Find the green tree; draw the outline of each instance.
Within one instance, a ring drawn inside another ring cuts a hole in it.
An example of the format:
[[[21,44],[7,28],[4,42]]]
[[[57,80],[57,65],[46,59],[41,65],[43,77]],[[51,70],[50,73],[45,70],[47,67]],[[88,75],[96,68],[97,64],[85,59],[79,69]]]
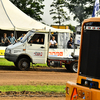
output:
[[[69,7],[70,13],[71,11],[74,15],[74,19],[78,21],[77,22],[81,23],[79,24],[81,25],[84,19],[88,18],[88,17],[92,16],[93,9],[94,7],[93,8],[95,0],[67,0],[66,4],[67,3],[65,6],[67,5],[68,9]]]
[[[73,26],[70,24],[66,25],[70,27],[68,28],[74,32],[76,31],[75,28],[75,26]]]
[[[64,22],[69,19],[69,15],[68,17],[66,10],[65,12],[64,9],[65,0],[53,0],[52,4],[49,6],[53,9],[50,10],[50,15],[53,15],[52,19],[54,20],[54,23],[61,25],[62,23],[63,22]]]
[[[25,13],[31,17],[35,19],[41,21],[39,20],[43,20],[42,19],[40,15],[43,15],[43,11],[42,11],[44,8],[43,1],[45,0],[10,0],[12,3]]]

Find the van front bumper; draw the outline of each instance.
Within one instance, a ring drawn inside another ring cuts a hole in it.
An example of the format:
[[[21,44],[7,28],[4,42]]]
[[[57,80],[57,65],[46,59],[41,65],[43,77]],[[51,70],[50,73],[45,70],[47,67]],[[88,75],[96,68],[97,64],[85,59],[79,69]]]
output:
[[[16,61],[18,57],[17,55],[5,53],[5,59],[7,59],[9,61],[16,62]]]

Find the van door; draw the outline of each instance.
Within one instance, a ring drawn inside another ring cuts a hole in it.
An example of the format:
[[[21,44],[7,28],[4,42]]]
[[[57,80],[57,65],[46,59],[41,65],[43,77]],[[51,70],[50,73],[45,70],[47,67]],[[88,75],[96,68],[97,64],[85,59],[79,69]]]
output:
[[[46,63],[47,58],[47,54],[48,40],[47,42],[48,38],[47,39],[48,34],[46,33],[35,33],[31,38],[27,44],[26,49],[27,54],[32,58],[33,63]]]

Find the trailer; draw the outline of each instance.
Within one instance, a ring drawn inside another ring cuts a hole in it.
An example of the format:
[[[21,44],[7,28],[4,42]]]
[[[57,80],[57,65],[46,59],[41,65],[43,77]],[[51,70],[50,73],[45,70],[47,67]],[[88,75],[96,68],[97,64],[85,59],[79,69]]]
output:
[[[100,100],[100,52],[99,54],[100,50],[100,45],[99,47],[100,43],[100,17],[95,17],[88,19],[84,20],[83,25],[82,23],[81,35],[81,39],[80,52],[78,64],[78,71],[77,75],[78,73],[77,82],[75,83],[71,82],[67,82],[66,87],[66,100]]]
[[[78,57],[76,58],[70,58],[58,57],[60,58],[53,57],[49,57],[47,61],[47,65],[49,66],[58,67],[62,67],[62,65],[66,65],[65,66],[66,69],[76,73],[78,69]]]
[[[48,66],[52,66],[55,67],[57,66],[62,67],[62,64],[63,66],[64,64],[66,69],[71,71],[73,72],[77,72],[78,68],[78,58],[79,54],[80,40],[81,34],[79,34],[79,27],[77,27],[76,32],[76,34],[73,34],[73,32],[67,33],[51,33],[53,34],[51,35],[55,37],[58,44],[58,47],[56,48],[49,48],[49,54],[48,63],[47,61]],[[74,46],[74,48],[69,48],[68,49],[67,44],[71,37],[73,38]],[[60,29],[68,29],[68,26],[64,26],[52,25],[52,27]]]
[[[73,34],[74,33],[55,33],[51,35],[54,36],[56,38],[57,44],[58,42],[57,48],[49,48],[49,54],[47,64],[49,66],[58,67],[62,67],[62,65],[65,65],[65,68],[68,70],[75,72],[77,72],[78,66],[78,60],[79,52],[79,48],[68,48],[67,45],[68,42]],[[74,42],[74,38],[73,36],[73,40]]]

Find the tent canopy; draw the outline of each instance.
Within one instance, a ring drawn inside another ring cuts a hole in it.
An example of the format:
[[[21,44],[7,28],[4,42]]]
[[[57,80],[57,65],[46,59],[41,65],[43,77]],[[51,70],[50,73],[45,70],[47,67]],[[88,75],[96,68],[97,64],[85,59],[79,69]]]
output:
[[[28,31],[32,29],[37,30],[43,30],[41,29],[48,31],[50,30],[54,32],[66,32],[71,33],[73,32],[69,29],[56,29],[46,25],[42,24],[42,23],[35,20],[24,13],[19,9],[12,3],[8,0],[0,0],[0,29],[3,30],[9,30],[24,31]]]

